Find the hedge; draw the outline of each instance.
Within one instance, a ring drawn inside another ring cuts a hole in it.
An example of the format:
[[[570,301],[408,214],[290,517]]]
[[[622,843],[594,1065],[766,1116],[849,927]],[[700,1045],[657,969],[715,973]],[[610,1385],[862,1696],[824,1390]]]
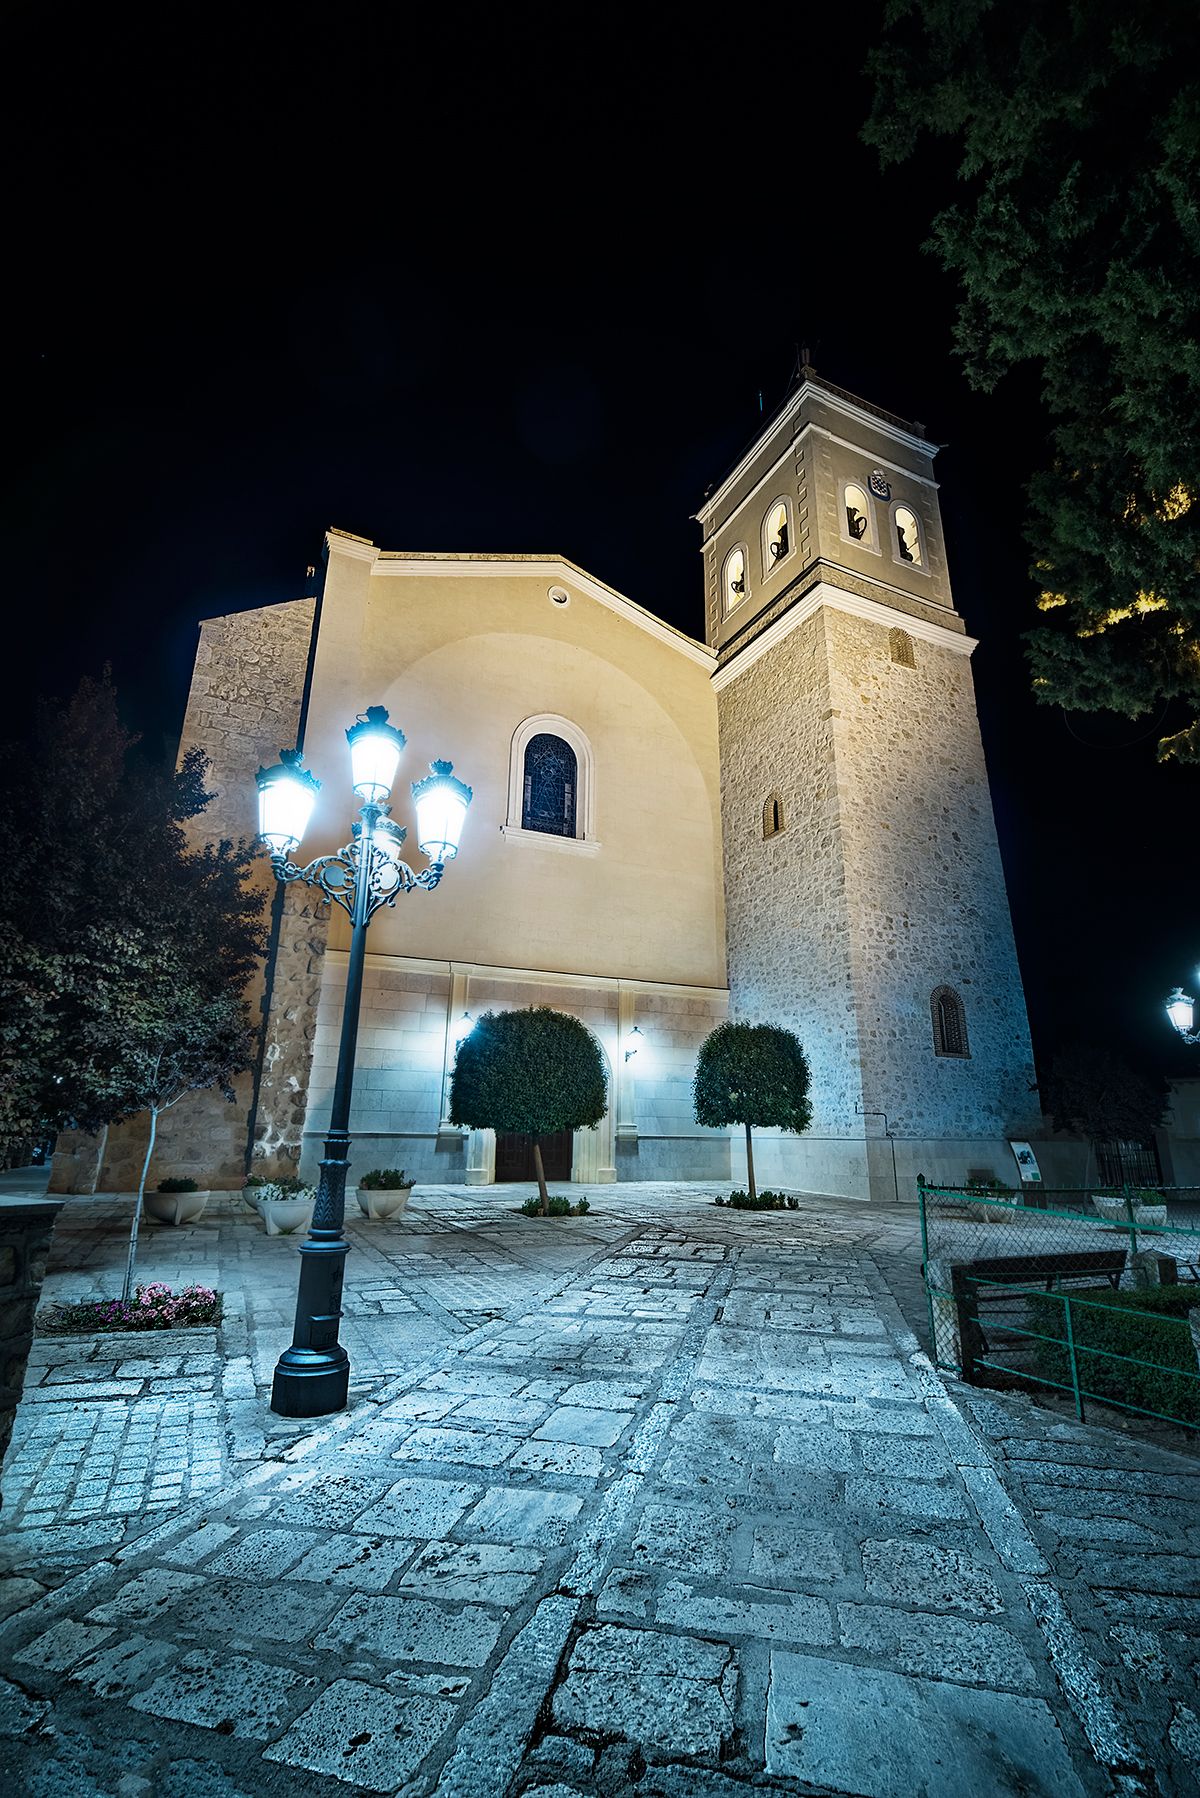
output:
[[[1200,1372],[1188,1322],[1188,1311],[1200,1305],[1200,1294],[1194,1287],[1172,1286],[1116,1291],[1106,1286],[1071,1291],[1071,1316],[1080,1388],[1084,1393],[1119,1405],[1156,1413],[1182,1422],[1200,1423]],[[1055,1340],[1034,1343],[1038,1376],[1070,1389],[1072,1385],[1070,1359],[1066,1347],[1066,1308],[1058,1297],[1031,1294],[1029,1328]]]

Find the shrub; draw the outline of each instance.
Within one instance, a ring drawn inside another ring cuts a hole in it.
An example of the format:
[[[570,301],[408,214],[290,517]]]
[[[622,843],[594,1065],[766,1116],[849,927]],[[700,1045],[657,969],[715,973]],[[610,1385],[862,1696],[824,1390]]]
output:
[[[219,1292],[197,1285],[186,1287],[176,1293],[166,1284],[154,1283],[137,1287],[132,1300],[106,1299],[53,1304],[37,1317],[39,1330],[56,1334],[78,1334],[123,1331],[149,1331],[218,1323],[222,1317],[223,1299]]]
[[[372,1169],[361,1177],[358,1183],[360,1187],[369,1190],[383,1190],[390,1191],[412,1186],[414,1182],[403,1169]]]
[[[293,1197],[309,1189],[308,1184],[298,1176],[284,1176],[272,1181],[258,1176],[252,1176],[245,1181],[245,1189],[266,1193],[273,1197]]]
[[[193,1193],[200,1190],[198,1182],[189,1177],[169,1177],[159,1182],[157,1189],[159,1193],[168,1194]]]
[[[763,1211],[765,1210],[798,1209],[799,1198],[779,1192],[767,1190],[752,1195],[741,1189],[732,1192],[727,1199],[719,1196],[714,1201],[715,1205],[741,1210]]]
[[[1080,1385],[1085,1394],[1186,1422],[1200,1422],[1200,1379],[1187,1313],[1196,1302],[1196,1293],[1182,1286],[1113,1291],[1107,1286],[1070,1293],[1090,1303],[1071,1306],[1071,1317]],[[1035,1364],[1038,1375],[1069,1389],[1073,1383],[1066,1343],[1065,1306],[1054,1296],[1038,1294],[1029,1296],[1030,1328],[1049,1339],[1035,1342]],[[1111,1359],[1122,1355],[1135,1360]]]
[[[548,1197],[545,1212],[542,1208],[540,1198],[530,1197],[523,1202],[519,1209],[524,1215],[531,1216],[545,1215],[549,1216],[586,1215],[590,1210],[590,1203],[586,1197],[581,1197],[574,1205],[569,1199],[559,1196]]]

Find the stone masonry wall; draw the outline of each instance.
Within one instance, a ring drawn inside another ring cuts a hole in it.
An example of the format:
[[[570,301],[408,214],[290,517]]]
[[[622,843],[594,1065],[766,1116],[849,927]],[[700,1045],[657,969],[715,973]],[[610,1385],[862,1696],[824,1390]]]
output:
[[[310,888],[294,882],[282,891],[282,912],[269,1009],[265,1021],[265,1039],[252,1146],[252,1172],[263,1178],[297,1175],[307,1114],[324,962],[330,923],[330,906]]]
[[[845,1134],[861,1100],[856,1019],[851,980],[853,944],[850,910],[857,896],[846,892],[843,834],[827,654],[828,613],[823,610],[787,635],[718,694],[729,972],[732,1017],[749,1022],[776,1022],[797,1031],[812,1068],[813,1134]],[[779,835],[763,840],[763,805],[773,792],[782,798],[786,828]]]
[[[590,1150],[622,1180],[727,1177],[730,1149],[726,1133],[701,1129],[693,1119],[691,1087],[699,1044],[726,1012],[726,991],[646,987],[630,982],[626,988],[627,1032],[637,1023],[639,1036],[620,1035],[619,982],[585,976],[549,979],[533,971],[466,969],[369,954],[365,973],[351,1122],[355,1170],[401,1164],[422,1183],[462,1182],[467,1172],[465,1136],[443,1128],[444,1082],[465,1008],[474,1019],[485,1011],[544,1004],[580,1018],[601,1044],[610,1075],[609,1116]],[[338,952],[325,962],[304,1141],[304,1173],[315,1178],[332,1092],[346,980],[346,956]],[[635,1051],[626,1063],[623,1048],[632,1044]]]
[[[34,1329],[34,1318],[42,1288],[54,1224],[62,1201],[7,1199],[0,1200],[0,1464],[4,1458],[11,1437],[16,1410],[20,1402]]]
[[[196,840],[251,838],[257,833],[256,769],[277,760],[279,750],[296,742],[316,601],[309,598],[203,621],[180,743],[180,755],[196,745],[209,757],[212,802],[192,827]],[[239,1078],[232,1106],[214,1092],[191,1095],[161,1118],[148,1184],[170,1175],[188,1175],[205,1187],[237,1187],[245,1176],[248,1120],[255,1090],[252,1072]],[[109,1131],[100,1183],[102,1190],[136,1189],[146,1142],[146,1121],[137,1119]],[[255,879],[269,895],[276,885],[265,856],[256,865]],[[261,974],[247,994],[253,1011],[258,1014],[264,990]],[[298,1003],[293,980],[287,1003]]]
[[[893,1130],[908,1137],[1002,1137],[1040,1129],[1036,1102],[1031,1107],[1032,1051],[967,657],[929,642],[913,642],[914,668],[892,661],[888,627],[832,610],[826,613],[830,682],[865,1106],[887,1112]],[[965,1005],[969,1059],[934,1054],[930,1006],[933,990],[944,984],[956,989]]]

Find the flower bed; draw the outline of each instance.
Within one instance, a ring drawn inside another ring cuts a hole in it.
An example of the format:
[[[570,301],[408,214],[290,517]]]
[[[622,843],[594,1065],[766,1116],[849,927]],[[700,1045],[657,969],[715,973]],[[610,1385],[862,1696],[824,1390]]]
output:
[[[753,1198],[745,1190],[734,1190],[727,1199],[717,1196],[714,1201],[715,1205],[741,1210],[762,1211],[767,1210],[798,1209],[799,1199],[783,1193],[767,1190],[759,1192]]]
[[[572,1215],[584,1216],[590,1211],[590,1203],[586,1197],[582,1197],[574,1204],[566,1197],[552,1196],[548,1199],[546,1215],[554,1217]],[[522,1214],[529,1216],[542,1216],[540,1198],[534,1196],[525,1200],[519,1208]]]
[[[38,1316],[37,1327],[41,1332],[54,1334],[82,1334],[163,1330],[218,1323],[222,1315],[223,1295],[203,1286],[189,1286],[176,1293],[166,1284],[153,1283],[136,1288],[133,1300],[128,1302],[117,1299],[89,1300],[51,1304]]]

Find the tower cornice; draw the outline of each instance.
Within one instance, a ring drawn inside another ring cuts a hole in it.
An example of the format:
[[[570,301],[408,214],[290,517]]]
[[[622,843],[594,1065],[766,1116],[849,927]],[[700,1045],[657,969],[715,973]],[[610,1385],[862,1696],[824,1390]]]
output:
[[[791,395],[774,419],[759,433],[694,516],[704,527],[749,468],[768,440],[794,422],[805,402],[818,402],[860,427],[868,427],[931,461],[939,447],[915,431],[910,424],[817,378],[808,377]],[[791,441],[801,433],[793,428],[787,441]]]
[[[765,654],[825,607],[892,628],[899,622],[912,637],[969,658],[979,641],[966,634],[959,621],[956,629],[849,590],[826,579],[817,579],[765,628],[723,660],[712,676],[713,689],[719,692],[756,663]]]

